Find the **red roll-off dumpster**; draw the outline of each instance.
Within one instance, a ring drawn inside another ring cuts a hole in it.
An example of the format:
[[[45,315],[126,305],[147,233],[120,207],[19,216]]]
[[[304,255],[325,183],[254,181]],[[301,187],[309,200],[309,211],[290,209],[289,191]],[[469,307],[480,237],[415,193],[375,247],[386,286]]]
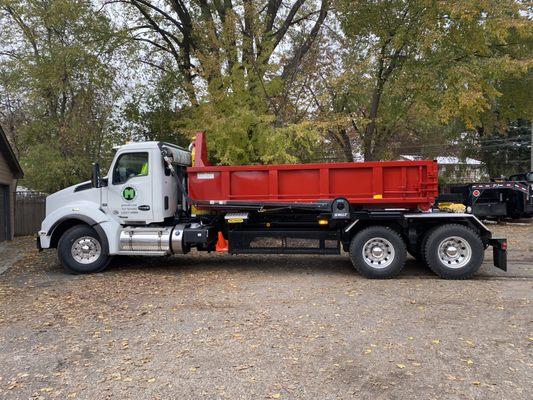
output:
[[[189,196],[195,200],[213,202],[229,202],[271,203],[275,202],[290,203],[309,203],[345,197],[353,206],[364,209],[376,209],[395,208],[428,210],[434,202],[438,192],[438,171],[436,161],[423,160],[417,161],[358,162],[267,165],[227,166],[211,166],[207,161],[207,154],[204,133],[199,133],[194,143],[195,158],[193,167],[188,168],[188,184]]]

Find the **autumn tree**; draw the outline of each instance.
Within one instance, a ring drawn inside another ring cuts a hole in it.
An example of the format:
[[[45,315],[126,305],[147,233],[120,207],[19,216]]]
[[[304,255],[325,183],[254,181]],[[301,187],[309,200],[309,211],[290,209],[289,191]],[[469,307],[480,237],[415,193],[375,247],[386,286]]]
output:
[[[339,75],[330,75],[323,85],[327,87],[325,109],[336,116],[345,115],[344,131],[354,135],[367,161],[390,156],[391,142],[400,135],[408,135],[410,130],[421,124],[420,128],[441,127],[459,118],[466,127],[472,129],[480,122],[480,118],[502,94],[498,89],[499,82],[505,77],[511,75],[517,76],[526,74],[531,66],[531,52],[515,51],[531,38],[531,23],[526,16],[522,2],[511,0],[492,1],[476,0],[465,2],[447,2],[432,0],[417,0],[349,1],[339,0],[336,8],[344,33],[339,40],[342,44],[344,69]],[[405,120],[413,122],[406,127]],[[419,115],[419,123],[413,116]]]
[[[91,162],[101,160],[112,145],[111,118],[116,97],[115,73],[111,58],[121,39],[106,16],[96,10],[91,1],[45,0],[20,1],[16,0],[0,0],[0,50],[0,97],[3,102],[0,109],[0,117],[15,144],[25,171],[24,185],[49,193],[89,177]]]
[[[209,130],[214,157],[221,163],[280,162],[297,160],[291,153],[291,149],[308,148],[314,142],[318,144],[316,135],[305,135],[310,129],[287,122],[290,98],[287,94],[291,91],[307,54],[313,46],[329,11],[330,0],[300,0],[284,2],[277,0],[263,2],[251,0],[236,1],[228,0],[161,1],[135,0],[123,0],[124,8],[134,23],[128,24],[132,39],[147,46],[143,62],[150,65],[167,82],[170,75],[177,89],[175,128],[191,134],[196,130]]]

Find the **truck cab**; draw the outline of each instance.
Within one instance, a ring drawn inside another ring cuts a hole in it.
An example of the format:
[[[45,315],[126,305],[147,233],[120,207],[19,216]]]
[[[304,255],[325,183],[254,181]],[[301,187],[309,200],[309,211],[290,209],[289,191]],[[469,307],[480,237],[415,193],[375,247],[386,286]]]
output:
[[[130,143],[119,147],[109,168],[108,175],[102,178],[93,175],[97,182],[89,181],[66,188],[47,197],[46,202],[46,217],[39,232],[39,243],[41,248],[57,247],[60,239],[66,231],[76,225],[87,225],[101,232],[102,236],[107,238],[106,245],[109,255],[121,254],[118,239],[124,226],[143,227],[173,222],[176,214],[184,208],[184,199],[178,187],[177,175],[185,183],[184,169],[192,162],[190,152],[178,146],[161,142]],[[164,151],[172,160],[171,164],[174,171],[170,171],[170,166],[166,165],[162,157]]]

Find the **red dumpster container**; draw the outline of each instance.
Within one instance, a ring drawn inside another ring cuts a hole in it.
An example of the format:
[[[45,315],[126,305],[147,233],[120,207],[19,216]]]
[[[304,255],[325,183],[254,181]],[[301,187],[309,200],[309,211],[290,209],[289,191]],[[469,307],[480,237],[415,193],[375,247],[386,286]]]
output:
[[[374,209],[395,208],[428,210],[438,194],[438,170],[436,161],[404,161],[302,164],[233,166],[212,166],[207,164],[204,134],[199,134],[194,142],[196,158],[193,167],[188,168],[188,183],[189,195],[193,200],[261,203],[276,202],[310,203],[338,198],[345,198],[352,204],[365,209]]]

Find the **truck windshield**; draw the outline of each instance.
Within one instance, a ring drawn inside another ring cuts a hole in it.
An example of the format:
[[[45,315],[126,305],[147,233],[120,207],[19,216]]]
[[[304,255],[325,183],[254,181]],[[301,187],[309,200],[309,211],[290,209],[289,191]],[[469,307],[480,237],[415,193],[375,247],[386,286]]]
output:
[[[135,153],[127,153],[120,155],[113,169],[113,184],[120,184],[124,183],[130,178],[138,176],[148,176],[148,152],[137,152]]]

